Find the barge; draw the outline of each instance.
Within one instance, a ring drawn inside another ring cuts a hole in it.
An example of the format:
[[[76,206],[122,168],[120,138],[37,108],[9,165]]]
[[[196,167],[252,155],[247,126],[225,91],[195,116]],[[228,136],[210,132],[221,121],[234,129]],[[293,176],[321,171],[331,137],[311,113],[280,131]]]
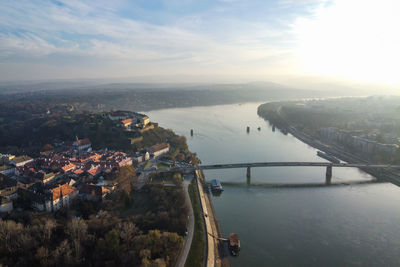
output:
[[[340,163],[340,160],[335,157],[334,156],[321,151],[317,151],[317,155],[320,157],[330,161],[330,162],[335,163]]]

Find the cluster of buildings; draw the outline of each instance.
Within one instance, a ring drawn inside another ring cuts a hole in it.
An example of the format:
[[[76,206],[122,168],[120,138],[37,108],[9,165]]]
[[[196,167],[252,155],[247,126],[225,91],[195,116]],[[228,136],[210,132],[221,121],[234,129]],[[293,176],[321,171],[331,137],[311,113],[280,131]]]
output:
[[[134,162],[140,163],[148,160],[157,158],[164,154],[168,153],[170,150],[170,145],[167,143],[160,143],[162,144],[157,144],[150,147],[140,152],[136,152],[133,156],[132,158]]]
[[[15,170],[16,167],[22,166],[34,160],[32,158],[25,155],[16,157],[15,155],[4,154],[0,154],[0,173],[7,175],[13,174]]]
[[[151,129],[155,127],[150,124],[150,120],[149,117],[143,114],[133,112],[123,111],[117,111],[113,112],[110,112],[108,115],[109,119],[116,121],[128,131],[141,131]]]
[[[137,132],[142,133],[147,130],[154,129],[154,124],[150,123],[150,119],[147,115],[129,111],[114,111],[107,114],[108,118],[114,121],[118,124],[126,129],[126,131]],[[162,144],[157,144],[136,153],[132,156],[133,160],[137,163],[141,163],[150,159],[158,157],[170,151],[170,145],[166,143],[160,143]],[[140,135],[133,138],[130,138],[131,144],[142,141],[144,136]]]
[[[100,201],[118,186],[115,181],[106,178],[113,176],[111,174],[123,166],[129,166],[134,162],[138,163],[157,158],[170,151],[170,145],[166,143],[156,144],[132,155],[117,151],[101,150],[92,150],[91,142],[88,138],[84,139],[77,139],[74,141],[53,143],[57,149],[44,152],[37,159],[26,156],[17,156],[6,154],[0,154],[0,215],[11,212],[15,208],[21,209],[29,208],[41,211],[53,212],[70,205],[77,198],[89,201]],[[140,113],[118,111],[104,114],[128,131],[143,131],[155,126],[150,123],[149,117]]]
[[[377,129],[390,128],[396,127],[396,124],[394,120],[389,119],[382,117],[378,118],[380,119],[372,119],[356,121],[352,122],[349,126],[353,126],[359,128]]]
[[[336,142],[350,147],[360,152],[371,155],[375,153],[383,153],[389,156],[394,156],[400,154],[400,141],[397,137],[392,140],[397,143],[382,143],[377,140],[378,138],[377,134],[371,133],[366,134],[361,130],[347,130],[341,129],[334,127],[328,127],[326,128],[321,128],[319,132],[320,136],[324,139],[332,142]]]
[[[23,203],[36,210],[52,212],[56,211],[65,206],[69,206],[74,199],[79,198],[87,200],[100,200],[116,188],[117,184],[110,180],[104,180],[105,177],[123,166],[132,165],[132,157],[123,152],[103,150],[97,151],[91,151],[90,140],[86,139],[72,141],[72,146],[76,149],[69,149],[58,153],[52,152],[35,159],[26,156],[22,157],[16,157],[9,155],[1,155],[2,160],[7,162],[7,168],[0,172],[0,213],[8,212],[12,211],[14,207],[13,202],[19,199],[23,199]]]

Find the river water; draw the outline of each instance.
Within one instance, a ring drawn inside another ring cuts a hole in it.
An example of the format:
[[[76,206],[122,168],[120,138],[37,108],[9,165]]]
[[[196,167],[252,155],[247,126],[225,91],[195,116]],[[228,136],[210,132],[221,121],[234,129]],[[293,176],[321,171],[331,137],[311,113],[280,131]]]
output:
[[[388,183],[358,183],[372,181],[373,177],[357,169],[347,168],[333,168],[332,183],[342,184],[334,186],[325,186],[325,169],[317,167],[270,167],[270,168],[251,168],[251,184],[246,184],[246,169],[237,169],[205,171],[207,181],[215,178],[221,181],[224,191],[220,196],[211,197],[224,236],[228,236],[230,232],[237,232],[241,240],[242,248],[238,257],[230,257],[231,266],[400,266],[400,188]],[[317,150],[298,140],[289,134],[285,135],[278,130],[274,131],[269,124],[257,115],[257,108],[260,103],[240,104],[170,109],[147,112],[152,121],[159,122],[160,126],[172,129],[178,134],[186,136],[190,150],[197,153],[203,164],[275,161],[326,161],[315,154]],[[190,129],[194,129],[194,136],[190,137]],[[250,132],[246,133],[246,126],[250,126]],[[270,186],[284,183],[286,186]]]

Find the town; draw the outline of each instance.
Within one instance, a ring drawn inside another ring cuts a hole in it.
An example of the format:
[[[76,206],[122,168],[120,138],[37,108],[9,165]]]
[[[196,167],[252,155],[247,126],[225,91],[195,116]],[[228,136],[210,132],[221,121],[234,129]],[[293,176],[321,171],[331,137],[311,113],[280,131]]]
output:
[[[105,149],[101,150],[92,150],[91,141],[87,138],[81,139],[77,137],[75,141],[68,141],[56,143],[47,151],[41,152],[41,156],[37,158],[32,158],[26,155],[17,156],[8,154],[0,154],[0,214],[4,215],[16,209],[29,208],[39,211],[55,212],[64,207],[69,207],[74,200],[78,198],[89,201],[101,201],[111,192],[121,187],[113,178],[113,174],[122,167],[141,166],[151,159],[155,159],[170,151],[170,145],[166,143],[155,144],[131,155],[123,152]],[[150,123],[149,117],[138,113],[118,111],[107,113],[108,118],[127,131],[140,132],[154,129],[154,124]],[[135,182],[136,175],[129,178],[131,183]],[[142,137],[135,140],[143,140]],[[20,198],[24,200],[22,204]]]
[[[269,119],[278,126],[282,123],[283,118],[287,124],[293,125],[298,130],[310,136],[315,140],[320,140],[325,143],[335,146],[342,150],[352,154],[363,160],[374,162],[397,164],[400,162],[400,132],[398,116],[399,107],[397,98],[372,96],[371,97],[357,98],[318,99],[314,100],[270,103],[262,105],[259,109],[259,115]],[[375,110],[373,114],[368,113],[371,109]]]
[[[0,257],[6,266],[39,264],[45,266],[52,265],[63,266],[93,264],[97,266],[106,264],[116,265],[171,266],[175,264],[182,248],[187,230],[188,214],[190,205],[188,186],[191,193],[191,199],[195,198],[195,185],[186,180],[186,187],[182,186],[182,175],[178,173],[153,174],[150,170],[171,167],[176,164],[197,164],[199,160],[194,153],[189,152],[185,137],[176,135],[172,130],[167,130],[150,121],[148,116],[134,112],[117,110],[108,112],[92,113],[71,112],[62,108],[62,114],[49,111],[44,114],[33,115],[28,118],[35,120],[59,121],[64,118],[64,122],[72,121],[72,127],[64,127],[62,132],[64,136],[76,136],[72,139],[61,139],[56,130],[63,124],[52,124],[43,139],[37,138],[35,142],[25,143],[21,140],[14,146],[3,146],[0,156]],[[45,228],[45,238],[40,234]],[[31,143],[33,149],[27,149]],[[14,150],[21,153],[9,153]],[[22,153],[26,149],[30,153]],[[160,251],[160,247],[168,248]],[[196,215],[201,211],[197,208]]]
[[[398,73],[400,40],[397,27],[400,23],[400,1],[286,0],[264,1],[229,0],[205,1],[100,1],[76,0],[24,1],[0,0],[1,13],[0,28],[0,267],[20,266],[77,266],[204,267],[259,266],[400,266],[400,77]]]

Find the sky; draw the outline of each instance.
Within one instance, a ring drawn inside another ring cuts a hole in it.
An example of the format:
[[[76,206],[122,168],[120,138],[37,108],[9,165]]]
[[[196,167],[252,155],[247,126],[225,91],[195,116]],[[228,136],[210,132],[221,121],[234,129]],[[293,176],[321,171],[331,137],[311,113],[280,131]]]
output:
[[[24,80],[133,77],[200,77],[211,82],[215,77],[223,77],[227,80],[284,80],[291,77],[318,77],[322,79],[341,80],[399,85],[400,45],[400,1],[396,0],[183,0],[99,0],[95,1],[61,0],[31,1],[0,0],[0,80]]]

